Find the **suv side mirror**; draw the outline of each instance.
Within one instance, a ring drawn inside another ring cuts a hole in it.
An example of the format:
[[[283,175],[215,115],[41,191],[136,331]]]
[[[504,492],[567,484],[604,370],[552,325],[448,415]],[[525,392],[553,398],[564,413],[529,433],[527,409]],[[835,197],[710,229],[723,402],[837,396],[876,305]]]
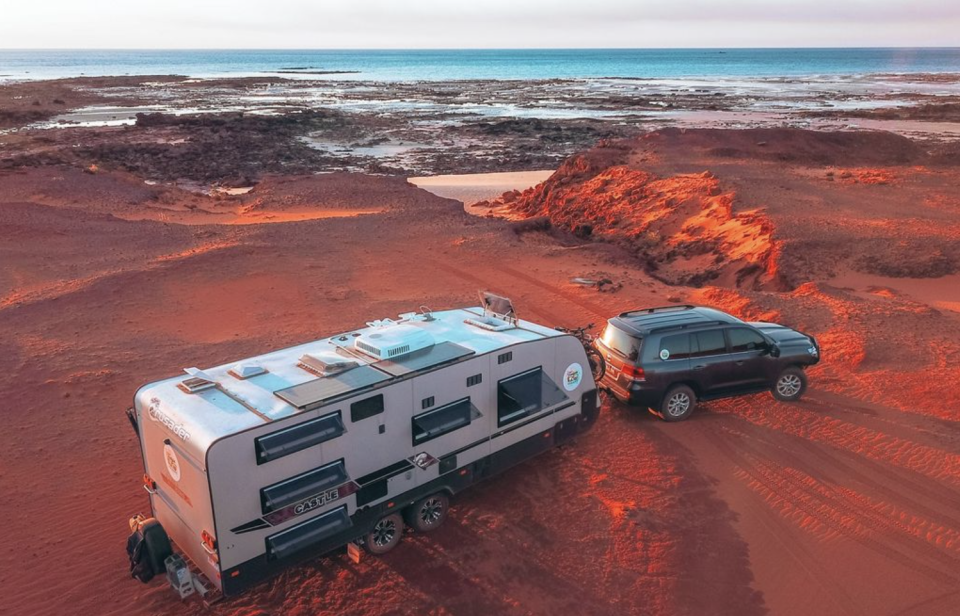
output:
[[[778,345],[772,342],[768,348],[768,351],[771,357],[777,358],[781,355],[781,351]]]

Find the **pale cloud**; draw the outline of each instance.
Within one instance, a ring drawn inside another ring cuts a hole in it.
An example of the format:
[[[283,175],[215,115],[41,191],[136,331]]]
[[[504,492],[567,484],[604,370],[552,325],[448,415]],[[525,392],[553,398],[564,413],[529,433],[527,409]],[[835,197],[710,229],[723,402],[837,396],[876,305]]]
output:
[[[580,0],[573,4],[559,0],[496,0],[461,2],[453,0],[355,0],[336,2],[317,0],[175,0],[122,3],[111,0],[0,0],[0,48],[298,48],[633,47],[868,46],[960,46],[960,3],[943,0],[669,0]]]

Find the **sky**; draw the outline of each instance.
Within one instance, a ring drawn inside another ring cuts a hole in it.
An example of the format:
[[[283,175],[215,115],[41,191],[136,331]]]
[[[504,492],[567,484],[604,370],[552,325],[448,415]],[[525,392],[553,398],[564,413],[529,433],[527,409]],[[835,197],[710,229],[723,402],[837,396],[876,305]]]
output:
[[[960,46],[960,0],[575,0],[279,0],[153,0],[125,2],[114,0],[0,0],[0,48],[291,48],[296,49],[626,47],[913,47]]]

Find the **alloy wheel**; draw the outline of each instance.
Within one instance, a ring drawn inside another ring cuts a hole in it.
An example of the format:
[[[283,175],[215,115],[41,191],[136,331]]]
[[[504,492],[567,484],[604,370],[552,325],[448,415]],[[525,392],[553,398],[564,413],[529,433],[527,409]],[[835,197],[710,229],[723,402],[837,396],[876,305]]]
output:
[[[396,525],[393,520],[387,519],[381,519],[376,525],[373,530],[373,539],[376,544],[381,547],[390,544],[393,540],[397,532]]]
[[[789,398],[795,396],[801,389],[801,381],[800,377],[794,374],[787,374],[782,376],[781,376],[776,385],[777,391],[781,396]]]
[[[421,507],[419,512],[419,516],[422,522],[427,526],[431,526],[437,523],[442,518],[444,506],[440,499],[436,498],[430,498],[425,501]]]
[[[678,392],[669,399],[667,406],[667,413],[673,417],[679,417],[685,414],[690,407],[691,402],[689,397],[686,393]]]

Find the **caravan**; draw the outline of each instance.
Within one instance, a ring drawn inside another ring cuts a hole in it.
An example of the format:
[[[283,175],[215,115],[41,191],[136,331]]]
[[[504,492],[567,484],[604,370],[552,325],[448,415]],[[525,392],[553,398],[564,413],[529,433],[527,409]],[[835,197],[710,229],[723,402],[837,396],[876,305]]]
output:
[[[421,533],[436,529],[445,519],[450,495],[567,440],[591,426],[598,413],[597,393],[582,344],[573,336],[517,318],[510,300],[482,293],[482,307],[403,314],[398,320],[384,319],[343,334],[207,370],[187,369],[187,374],[141,387],[129,413],[139,437],[153,519],[138,519],[166,532],[175,553],[164,554],[167,576],[183,595],[194,591],[231,596],[299,560],[358,544],[378,555],[398,545],[405,527]]]

